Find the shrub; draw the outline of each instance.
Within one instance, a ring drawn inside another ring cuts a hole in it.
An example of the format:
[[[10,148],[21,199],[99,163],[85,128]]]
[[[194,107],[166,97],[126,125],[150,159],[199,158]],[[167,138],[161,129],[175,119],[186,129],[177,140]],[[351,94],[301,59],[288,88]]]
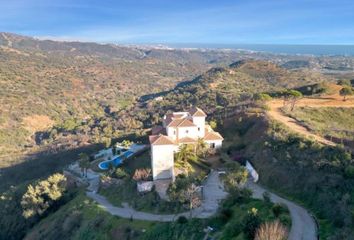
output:
[[[259,101],[263,101],[261,102],[272,100],[272,98],[269,94],[263,93],[258,93],[254,95],[254,100]]]
[[[270,203],[271,201],[270,197],[270,193],[266,191],[263,193],[263,199],[266,203]]]
[[[351,166],[347,166],[345,169],[345,176],[348,178],[354,178],[354,166],[350,165]]]
[[[236,219],[234,220],[233,220],[228,224],[223,233],[223,238],[221,239],[235,239],[233,238],[239,236],[242,231],[242,224],[238,221]]]
[[[243,232],[244,232],[247,239],[253,240],[255,236],[256,232],[256,231],[259,227],[261,223],[261,220],[258,214],[258,210],[256,208],[252,208],[245,217],[242,222],[243,222]]]
[[[29,185],[27,191],[23,196],[21,201],[21,205],[23,209],[23,217],[28,218],[41,215],[49,209],[55,202],[60,200],[66,190],[66,177],[63,175],[58,173],[50,176],[46,180],[40,181],[36,186]]]
[[[286,226],[290,226],[291,224],[291,217],[288,215],[281,215],[279,218],[280,222],[284,225]]]
[[[179,216],[177,220],[177,223],[182,224],[184,224],[188,222],[188,219],[184,216]]]
[[[278,204],[274,204],[272,208],[272,211],[275,217],[279,217],[282,213],[287,211],[286,207],[282,205],[277,203]]]
[[[121,179],[122,179],[128,176],[128,174],[121,168],[117,168],[115,172],[115,174],[116,178]]]
[[[348,79],[342,79],[338,81],[338,85],[345,86],[351,86],[351,81]]]
[[[233,214],[233,213],[232,209],[228,208],[225,208],[221,210],[220,216],[224,222],[226,222],[230,220]]]
[[[151,169],[146,168],[144,169],[136,169],[134,173],[133,178],[136,181],[144,181],[148,180],[151,174]]]
[[[288,235],[287,229],[278,221],[274,221],[276,222],[268,222],[263,224],[257,229],[255,237],[255,240],[286,240]]]

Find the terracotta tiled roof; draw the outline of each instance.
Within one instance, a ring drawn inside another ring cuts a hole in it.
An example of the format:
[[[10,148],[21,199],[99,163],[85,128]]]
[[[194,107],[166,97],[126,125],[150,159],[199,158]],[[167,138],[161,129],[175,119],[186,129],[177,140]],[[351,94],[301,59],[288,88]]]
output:
[[[176,119],[171,121],[167,126],[170,127],[195,127],[196,125],[188,119],[184,118],[185,119]]]
[[[223,137],[217,132],[212,131],[210,132],[205,133],[204,140],[208,141],[217,140],[223,140]]]
[[[205,117],[207,116],[205,112],[199,108],[198,107],[194,107],[189,111],[191,115],[191,116],[196,117]]]
[[[180,127],[194,127],[196,126],[193,122],[188,119],[183,119],[183,121],[177,126]]]
[[[167,136],[163,135],[157,135],[159,136],[153,135],[155,136],[150,136],[149,138],[151,146],[152,145],[174,145],[175,143],[172,139]]]
[[[149,137],[149,141],[151,145],[154,141],[156,141],[156,139],[160,136],[158,135],[150,135]]]
[[[197,141],[197,140],[190,137],[185,137],[180,139],[179,138],[178,143],[196,143]]]
[[[186,113],[182,112],[176,112],[174,113],[170,113],[165,115],[164,121],[166,125],[169,125],[172,121],[176,120],[180,120],[184,118],[186,115]]]

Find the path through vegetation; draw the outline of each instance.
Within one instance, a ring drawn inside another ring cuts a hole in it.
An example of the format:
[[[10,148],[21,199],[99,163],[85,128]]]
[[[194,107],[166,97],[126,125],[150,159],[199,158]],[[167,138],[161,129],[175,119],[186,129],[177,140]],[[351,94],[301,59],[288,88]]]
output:
[[[269,110],[267,113],[269,117],[284,124],[292,130],[308,138],[313,139],[321,143],[327,145],[334,146],[337,144],[323,137],[313,133],[308,129],[302,125],[299,121],[291,117],[286,115],[281,109],[283,106],[283,100],[279,99],[268,101]],[[325,96],[319,98],[305,98],[301,99],[296,103],[296,107],[312,107],[316,108],[321,107],[342,107],[340,108],[349,107],[354,107],[354,98],[350,98],[346,101],[341,100],[344,98],[336,94]]]

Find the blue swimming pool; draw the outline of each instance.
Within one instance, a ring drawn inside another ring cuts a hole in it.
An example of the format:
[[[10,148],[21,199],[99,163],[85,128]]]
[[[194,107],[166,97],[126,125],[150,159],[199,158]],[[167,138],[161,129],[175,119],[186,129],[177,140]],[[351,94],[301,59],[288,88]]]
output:
[[[123,163],[122,162],[123,156],[126,158],[128,158],[132,156],[135,152],[130,151],[128,150],[119,156],[114,158],[114,159],[101,162],[102,163],[99,163],[98,167],[103,170],[107,170],[108,169],[110,164],[112,163],[114,167],[118,166]]]

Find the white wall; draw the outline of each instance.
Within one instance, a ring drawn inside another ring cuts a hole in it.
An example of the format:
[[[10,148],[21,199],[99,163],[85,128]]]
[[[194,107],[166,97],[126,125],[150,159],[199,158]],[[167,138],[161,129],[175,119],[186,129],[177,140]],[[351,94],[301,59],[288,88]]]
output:
[[[198,138],[199,137],[201,138],[205,136],[205,117],[193,117],[193,119],[192,119],[194,124],[198,126],[197,127],[199,128],[198,134]]]
[[[173,145],[152,145],[151,148],[152,166],[153,178],[154,180],[163,179],[174,178],[174,154],[175,146]]]
[[[214,143],[215,145],[215,149],[221,148],[222,146],[222,140],[215,140],[211,141],[204,141],[208,144]]]
[[[166,127],[166,131],[167,135],[168,136],[175,140],[176,140],[177,133],[176,128],[172,127]]]
[[[180,139],[185,137],[198,138],[198,128],[194,126],[192,127],[179,127],[178,130],[178,138]]]

